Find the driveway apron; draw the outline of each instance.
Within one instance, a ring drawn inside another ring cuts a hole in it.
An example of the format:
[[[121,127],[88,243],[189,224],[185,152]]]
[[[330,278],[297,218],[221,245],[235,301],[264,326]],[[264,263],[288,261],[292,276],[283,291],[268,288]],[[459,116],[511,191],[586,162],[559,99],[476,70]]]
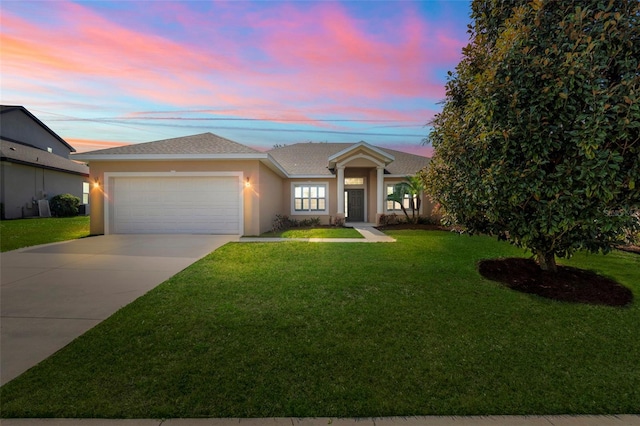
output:
[[[238,240],[238,236],[216,235],[108,235],[99,236],[0,253],[0,385],[4,384],[51,355],[94,326],[161,283],[227,242]]]

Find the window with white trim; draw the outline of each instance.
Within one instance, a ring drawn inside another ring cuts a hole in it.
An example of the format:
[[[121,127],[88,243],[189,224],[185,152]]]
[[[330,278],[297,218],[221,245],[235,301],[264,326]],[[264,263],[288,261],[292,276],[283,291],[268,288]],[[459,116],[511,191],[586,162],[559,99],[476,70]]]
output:
[[[327,184],[294,184],[293,193],[293,212],[326,212],[327,208]]]
[[[90,184],[87,182],[83,182],[82,189],[82,204],[89,204],[89,200]]]
[[[398,211],[403,211],[399,203],[395,201],[393,201],[386,199],[386,210],[391,212]],[[411,195],[405,192],[402,205],[408,210],[412,209],[411,208]],[[386,184],[386,196],[393,194],[394,190],[395,184]],[[417,196],[413,197],[414,201],[414,206],[417,205]]]

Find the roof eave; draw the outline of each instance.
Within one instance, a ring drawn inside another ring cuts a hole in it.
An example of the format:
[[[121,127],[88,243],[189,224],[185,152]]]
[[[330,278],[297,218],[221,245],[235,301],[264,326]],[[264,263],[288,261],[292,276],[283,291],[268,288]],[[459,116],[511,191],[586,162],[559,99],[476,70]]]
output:
[[[52,166],[30,161],[22,160],[3,156],[0,157],[0,161],[17,164],[55,171],[87,177],[90,175],[88,169],[86,172]]]
[[[314,175],[308,174],[310,175],[293,175],[287,176],[291,179],[334,179],[337,177],[334,175]]]
[[[74,159],[84,161],[104,161],[108,162],[119,161],[174,161],[178,160],[193,161],[216,160],[263,160],[268,158],[267,154],[263,153],[243,153],[221,154],[101,154],[79,153],[70,155]]]

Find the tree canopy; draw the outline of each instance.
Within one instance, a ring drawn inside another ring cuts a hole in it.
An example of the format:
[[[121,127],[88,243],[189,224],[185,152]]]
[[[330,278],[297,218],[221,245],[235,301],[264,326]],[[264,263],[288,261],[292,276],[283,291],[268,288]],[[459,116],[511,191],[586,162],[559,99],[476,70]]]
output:
[[[532,250],[543,269],[555,270],[555,256],[566,257],[579,249],[608,252],[624,230],[638,226],[638,219],[631,215],[640,208],[640,5],[636,0],[595,1],[539,0],[530,1],[475,0],[472,4],[470,42],[463,50],[463,58],[449,78],[443,110],[432,121],[433,128],[427,139],[434,146],[434,155],[427,176],[428,192],[441,204],[448,220],[465,226],[470,231],[497,235]]]

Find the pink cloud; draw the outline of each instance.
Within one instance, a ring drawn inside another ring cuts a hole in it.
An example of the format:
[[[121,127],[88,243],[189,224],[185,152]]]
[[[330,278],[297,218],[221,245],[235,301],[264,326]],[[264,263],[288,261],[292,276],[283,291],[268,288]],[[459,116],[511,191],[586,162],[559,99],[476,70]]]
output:
[[[211,3],[206,11],[190,9],[187,2],[144,2],[145,13],[182,28],[180,40],[157,30],[148,23],[136,25],[136,17],[111,20],[82,4],[60,1],[52,9],[51,22],[37,24],[4,11],[1,34],[3,79],[18,87],[32,86],[40,93],[54,96],[71,92],[80,96],[87,96],[94,102],[117,102],[121,105],[131,104],[129,111],[139,109],[141,104],[177,108],[210,107],[214,114],[256,118],[267,117],[276,121],[300,121],[322,127],[336,127],[319,120],[339,114],[364,119],[391,119],[401,121],[428,121],[433,114],[427,107],[411,109],[396,106],[404,100],[430,99],[434,102],[444,97],[444,84],[434,76],[434,72],[457,62],[463,42],[447,32],[433,27],[415,13],[412,2],[398,2],[401,12],[378,33],[338,3],[261,3],[257,9],[247,2]]]
[[[431,146],[427,146],[419,144],[399,144],[380,144],[381,147],[395,150],[431,158],[433,155],[433,149]]]

